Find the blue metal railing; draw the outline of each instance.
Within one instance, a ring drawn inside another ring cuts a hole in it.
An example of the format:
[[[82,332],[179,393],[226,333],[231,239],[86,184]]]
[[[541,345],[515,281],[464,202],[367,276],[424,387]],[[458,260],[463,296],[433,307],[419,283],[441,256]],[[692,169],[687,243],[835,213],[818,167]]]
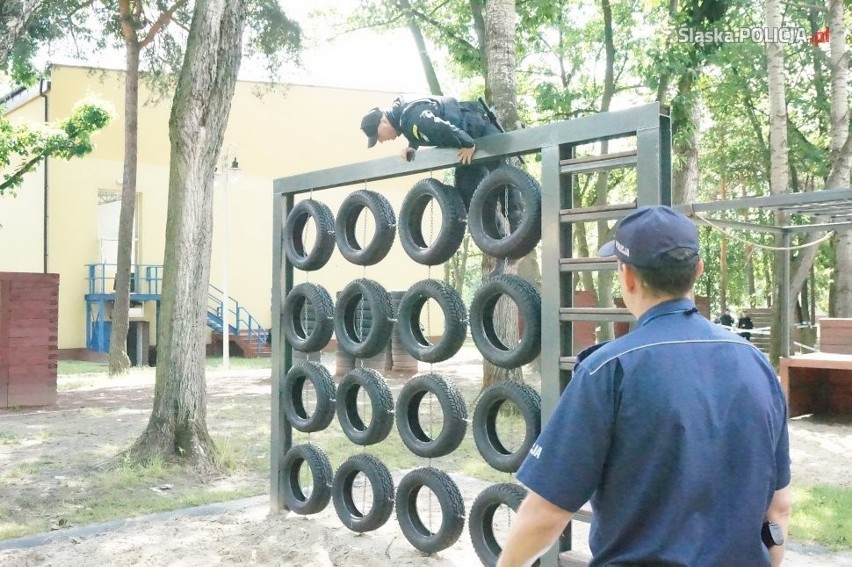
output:
[[[133,264],[131,268],[130,288],[132,294],[159,295],[162,283],[162,265]],[[87,264],[88,274],[88,294],[112,294],[115,290],[115,275],[117,268],[117,264],[98,263],[100,264]]]
[[[233,297],[229,297],[225,308],[222,290],[211,284],[208,293],[207,325],[215,331],[223,333],[223,325],[227,320],[229,333],[233,335],[242,335],[250,345],[259,352],[262,346],[267,342],[269,330],[261,325],[253,315]],[[163,265],[133,264],[131,276],[131,294],[147,296],[141,299],[158,299],[162,289]],[[116,264],[87,264],[88,274],[88,300],[103,303],[106,296],[114,294]],[[87,327],[87,347],[92,348],[95,338],[104,334],[105,322],[102,308],[86,317],[92,320],[86,323],[94,328]]]
[[[232,297],[228,297],[227,312],[223,313],[224,309],[223,302],[223,291],[210,283],[208,295],[208,325],[222,333],[224,320],[228,322],[229,333],[238,335],[245,331],[246,338],[250,345],[258,349],[267,342],[268,330],[259,323],[248,310]]]

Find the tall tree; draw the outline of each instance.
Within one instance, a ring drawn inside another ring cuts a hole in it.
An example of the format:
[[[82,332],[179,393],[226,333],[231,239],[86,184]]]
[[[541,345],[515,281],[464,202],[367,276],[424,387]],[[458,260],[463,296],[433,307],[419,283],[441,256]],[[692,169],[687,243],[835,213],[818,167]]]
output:
[[[609,112],[615,90],[615,77],[614,72],[616,52],[614,37],[612,9],[610,0],[600,0],[601,11],[603,16],[603,36],[605,59],[604,86],[601,101],[600,112]],[[598,275],[597,297],[599,306],[606,307],[612,306],[613,273],[609,271],[603,270]],[[597,173],[596,196],[595,204],[601,206],[606,204],[609,199],[609,175],[607,171]],[[600,220],[597,224],[600,246],[609,238],[609,228],[607,220]],[[602,323],[599,328],[598,341],[604,341],[612,338],[612,325],[608,323]],[[603,156],[609,153],[609,140],[602,140],[600,152]]]
[[[518,111],[516,81],[515,83],[516,66],[516,47],[515,34],[517,23],[515,0],[490,0],[486,4],[485,20],[486,26],[485,46],[486,50],[486,91],[505,129],[514,130],[520,127],[520,119]]]
[[[153,42],[162,29],[171,22],[174,14],[187,0],[178,0],[160,12],[153,22],[148,22],[142,0],[118,0],[118,15],[125,52],[124,148],[121,201],[119,218],[115,288],[115,299],[112,314],[109,359],[109,374],[114,375],[126,372],[130,365],[126,347],[129,322],[129,304],[131,268],[137,191],[138,139],[138,110],[140,55],[142,50]]]
[[[154,405],[147,428],[130,450],[131,455],[142,460],[158,455],[188,459],[204,468],[214,465],[214,447],[206,426],[205,336],[206,298],[209,283],[213,217],[213,174],[224,137],[242,54],[242,38],[248,0],[196,0],[183,65],[179,76],[169,123],[171,159],[164,267]]]
[[[850,51],[846,33],[844,0],[828,0],[830,39],[831,99],[831,169],[826,185],[830,189],[849,187],[852,183],[850,179],[850,169],[852,169],[852,135],[850,135],[850,112],[848,87]],[[835,257],[836,282],[835,317],[852,317],[852,249],[852,231],[842,231],[837,235]]]
[[[405,13],[408,28],[417,47],[422,67],[431,93],[435,95],[442,95],[443,93],[433,63],[427,44],[417,18],[409,0],[398,0],[400,9]]]
[[[671,101],[672,123],[674,132],[673,153],[675,160],[673,176],[672,199],[674,203],[691,203],[697,201],[699,181],[700,124],[701,112],[700,96],[695,86],[702,73],[703,67],[719,46],[712,42],[679,42],[675,44],[669,39],[661,53],[657,54],[657,66],[661,71],[657,85],[657,100],[665,105],[668,95],[669,83],[676,77],[676,90]],[[731,0],[669,0],[668,9],[669,18],[681,29],[701,32],[718,26],[724,19]]]
[[[770,193],[774,195],[789,192],[788,119],[786,104],[786,85],[784,61],[783,44],[773,41],[767,41],[766,46],[768,90],[769,100]],[[782,325],[789,325],[792,321],[782,321],[782,309],[780,303],[782,285],[786,287],[786,282],[782,280],[780,267],[789,251],[781,250],[775,253],[775,270],[773,276],[773,329],[780,330]],[[783,14],[780,0],[765,0],[766,27],[770,30],[780,29],[783,25]],[[781,344],[781,333],[776,331],[772,336],[770,359],[777,365],[781,354],[787,347]],[[776,226],[785,225],[786,215],[779,211],[774,213],[774,222]],[[780,237],[776,237],[776,247],[781,245]]]
[[[516,129],[519,123],[515,82],[516,62],[516,51],[515,34],[517,23],[515,0],[489,0],[485,5],[485,13],[486,93],[506,129]],[[495,324],[504,344],[513,345],[518,341],[518,314],[515,305],[510,301],[504,299],[499,302],[495,311]],[[484,360],[483,365],[483,388],[500,379],[521,380],[523,376],[520,369],[501,369]],[[483,254],[483,278],[487,278],[496,265],[496,260]],[[511,274],[518,274],[518,261],[506,260],[502,273]]]

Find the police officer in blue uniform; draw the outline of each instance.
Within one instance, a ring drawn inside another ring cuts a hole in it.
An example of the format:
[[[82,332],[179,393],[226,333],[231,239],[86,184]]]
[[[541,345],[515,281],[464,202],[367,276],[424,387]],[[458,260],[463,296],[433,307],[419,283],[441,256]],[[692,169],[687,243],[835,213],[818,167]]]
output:
[[[500,160],[490,160],[485,163],[471,164],[476,149],[475,138],[500,133],[502,129],[490,119],[481,103],[473,101],[459,101],[452,97],[427,96],[411,100],[396,98],[389,109],[372,108],[361,120],[361,129],[368,139],[368,147],[373,147],[377,143],[394,140],[401,134],[407,139],[408,145],[402,152],[403,158],[409,161],[413,160],[417,149],[422,146],[434,146],[444,148],[457,148],[460,165],[455,171],[455,185],[467,207],[479,182],[488,172],[501,164]]]
[[[637,318],[636,328],[621,338],[588,349],[578,356],[572,379],[517,476],[529,490],[497,565],[504,567],[528,565],[556,541],[573,514],[590,499],[593,515],[589,544],[593,555],[591,565],[763,566],[781,564],[790,508],[790,466],[786,403],[776,374],[762,353],[745,340],[700,316],[690,294],[702,268],[697,230],[690,220],[667,206],[637,208],[618,225],[615,240],[601,247],[599,256],[616,256],[625,305]]]

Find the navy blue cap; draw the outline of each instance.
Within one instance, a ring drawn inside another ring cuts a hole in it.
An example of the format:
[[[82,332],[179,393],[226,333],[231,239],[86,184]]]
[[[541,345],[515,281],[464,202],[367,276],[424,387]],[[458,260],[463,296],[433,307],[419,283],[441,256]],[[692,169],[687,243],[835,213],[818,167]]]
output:
[[[384,113],[381,109],[376,107],[372,109],[362,118],[361,125],[361,129],[368,138],[368,148],[371,148],[377,144],[377,138],[378,128]]]
[[[615,256],[624,263],[641,268],[670,267],[678,262],[666,256],[674,250],[694,251],[694,255],[687,255],[690,259],[699,255],[699,240],[697,228],[689,218],[669,207],[657,205],[639,208],[622,219],[616,231],[615,240],[606,243],[598,250],[598,255],[602,257]]]

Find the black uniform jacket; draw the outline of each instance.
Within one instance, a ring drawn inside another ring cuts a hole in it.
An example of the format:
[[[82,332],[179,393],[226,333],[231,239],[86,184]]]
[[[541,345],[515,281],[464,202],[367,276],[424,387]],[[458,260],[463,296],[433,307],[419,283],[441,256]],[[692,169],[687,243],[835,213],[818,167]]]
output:
[[[483,127],[479,124],[484,121],[484,115],[471,106],[477,103],[460,102],[453,97],[426,97],[407,101],[397,97],[387,115],[394,128],[405,136],[409,143],[409,147],[415,149],[421,146],[434,146],[446,148],[469,148],[475,146],[474,138],[482,134],[478,131]]]

